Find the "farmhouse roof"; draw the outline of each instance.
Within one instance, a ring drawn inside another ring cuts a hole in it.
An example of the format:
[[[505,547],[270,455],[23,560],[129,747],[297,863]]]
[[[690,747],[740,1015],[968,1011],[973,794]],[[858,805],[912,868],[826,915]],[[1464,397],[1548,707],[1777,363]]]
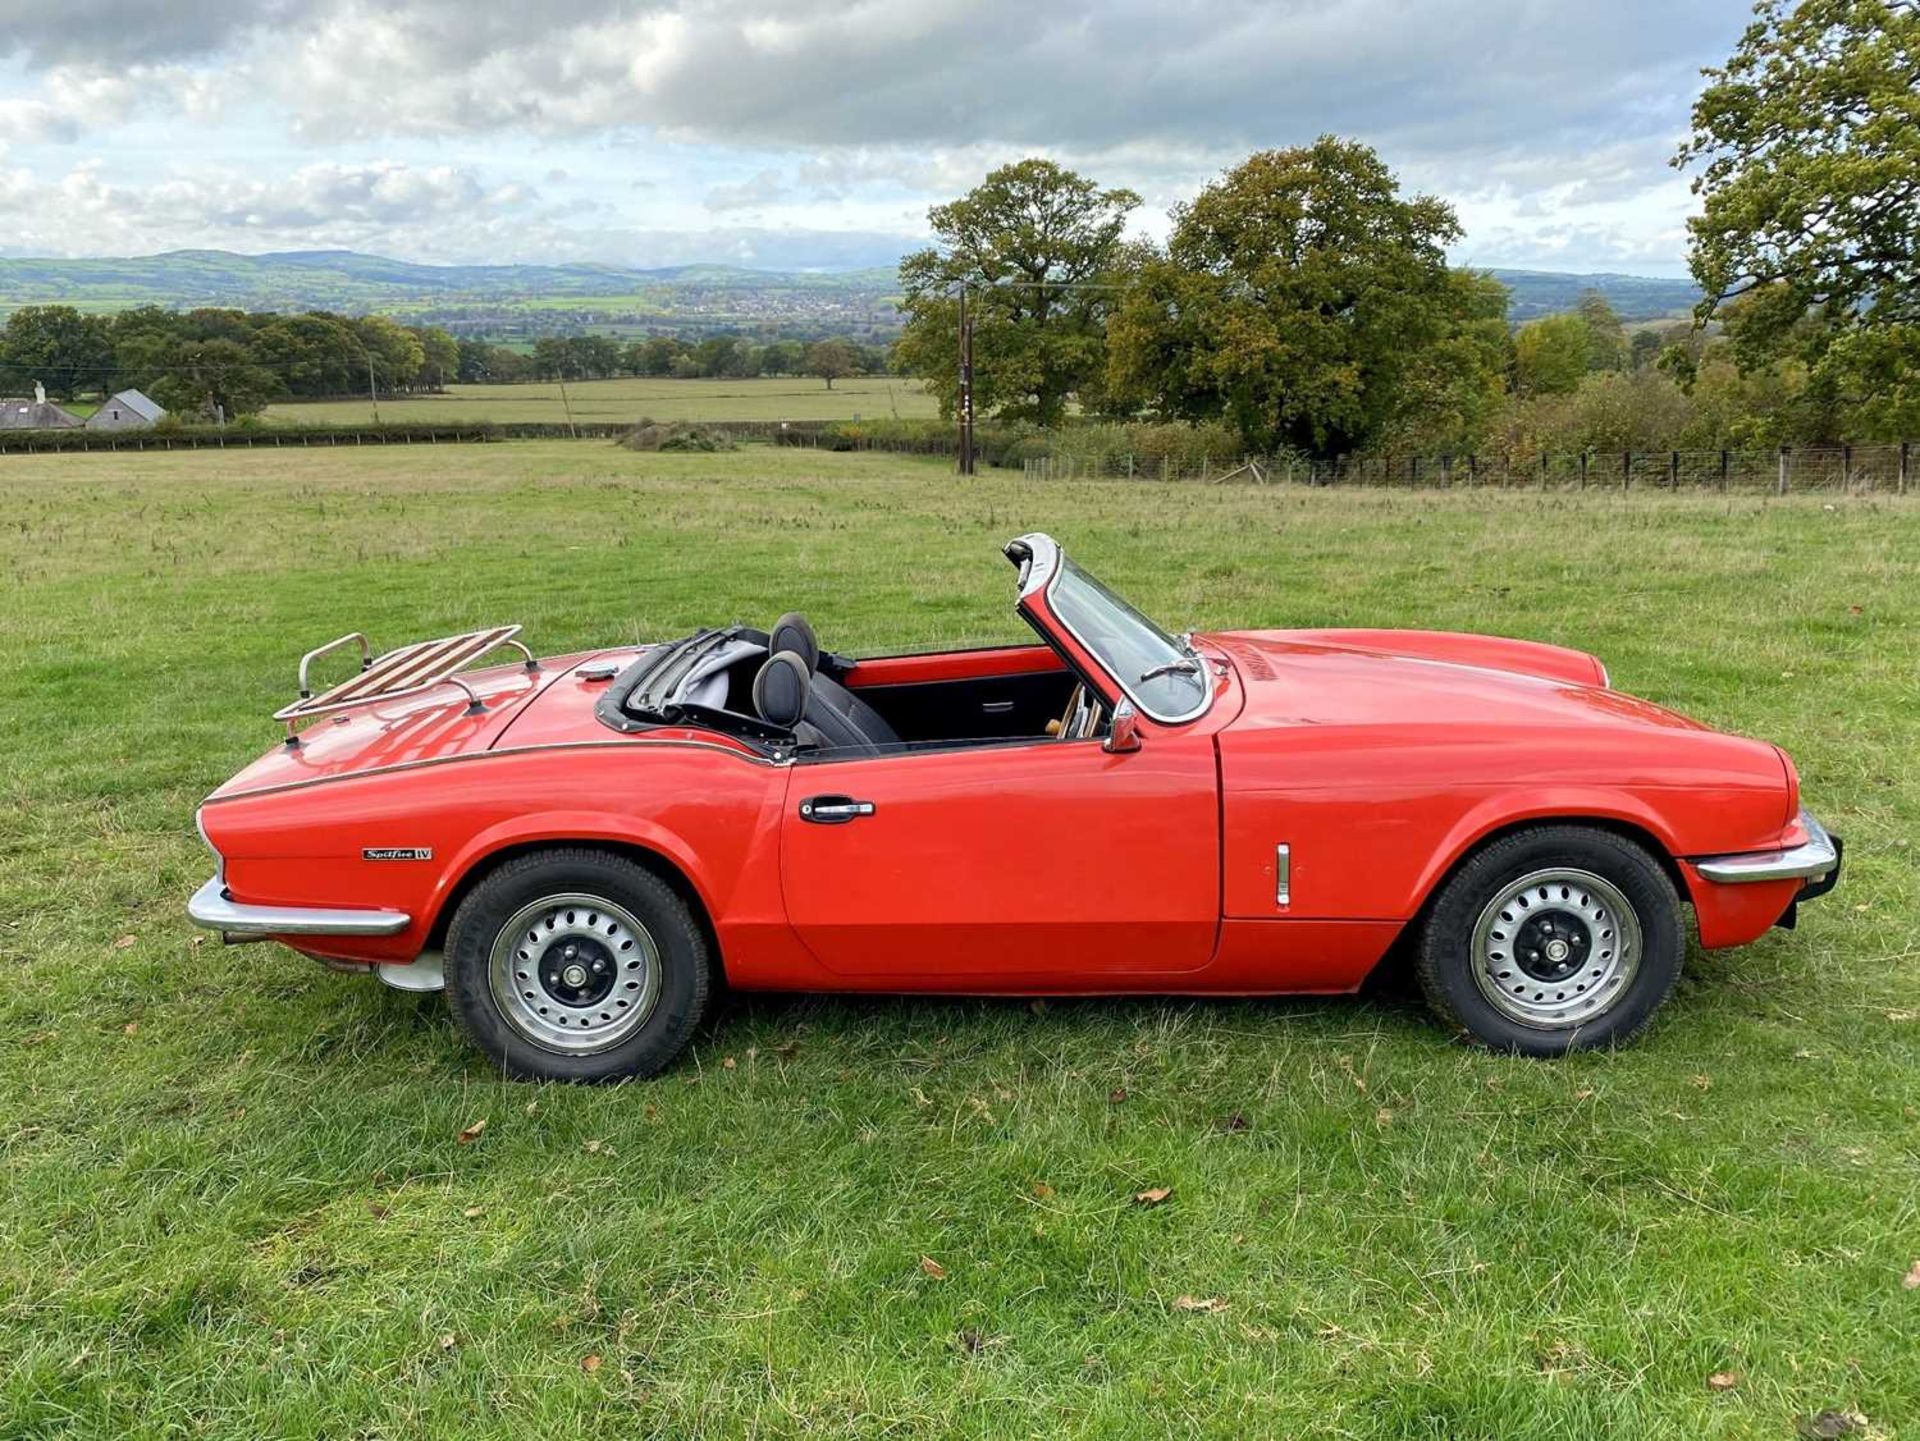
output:
[[[158,422],[168,414],[167,410],[138,389],[129,388],[113,395],[106,404],[118,405],[131,411],[150,422]]]
[[[60,429],[77,427],[83,424],[81,420],[55,403],[30,397],[8,397],[0,400],[0,430]]]

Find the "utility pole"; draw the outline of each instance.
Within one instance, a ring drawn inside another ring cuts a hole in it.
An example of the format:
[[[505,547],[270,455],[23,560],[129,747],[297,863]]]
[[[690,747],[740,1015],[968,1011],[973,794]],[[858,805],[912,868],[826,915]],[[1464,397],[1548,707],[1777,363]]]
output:
[[[362,346],[367,363],[370,399],[372,407],[372,418],[375,425],[380,424],[373,358],[371,351]]]
[[[960,396],[959,415],[960,431],[959,472],[963,477],[975,474],[974,455],[974,408],[972,388],[973,374],[972,347],[973,326],[968,307],[968,287],[963,281],[959,294],[959,374]]]

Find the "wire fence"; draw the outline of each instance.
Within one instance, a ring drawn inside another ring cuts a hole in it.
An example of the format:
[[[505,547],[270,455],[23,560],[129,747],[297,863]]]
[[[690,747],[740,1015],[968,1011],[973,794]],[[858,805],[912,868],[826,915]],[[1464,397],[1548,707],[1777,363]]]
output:
[[[1338,485],[1410,489],[1488,488],[1543,491],[1587,489],[1768,492],[1906,493],[1918,483],[1913,442],[1748,449],[1546,453],[1530,456],[1348,456],[1320,462],[1292,456],[1248,456],[1228,461],[1110,454],[1088,457],[1052,455],[1022,461],[1024,477],[1037,481],[1090,478],[1139,480],[1174,483]]]
[[[162,427],[139,430],[91,430],[83,428],[0,430],[0,454],[82,451],[134,452],[203,449],[247,449],[419,444],[467,444],[514,440],[619,440],[634,431],[636,422],[391,422],[378,425],[261,425]],[[799,442],[797,437],[816,435],[834,422],[747,420],[685,423],[693,428],[740,438]]]

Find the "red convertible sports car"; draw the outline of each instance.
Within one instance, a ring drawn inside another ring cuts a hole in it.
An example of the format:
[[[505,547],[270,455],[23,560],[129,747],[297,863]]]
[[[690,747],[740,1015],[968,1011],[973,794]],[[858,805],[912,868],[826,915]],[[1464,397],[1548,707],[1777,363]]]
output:
[[[198,814],[219,869],[189,903],[192,919],[234,941],[273,938],[339,969],[373,973],[403,990],[443,989],[456,1022],[505,1072],[592,1081],[657,1073],[689,1042],[718,971],[735,988],[986,994],[1351,993],[1404,934],[1426,994],[1447,1023],[1488,1046],[1541,1056],[1622,1043],[1644,1027],[1676,983],[1687,903],[1705,948],[1749,943],[1837,882],[1841,847],[1800,804],[1795,767],[1775,745],[1729,736],[1615,690],[1592,655],[1529,641],[1418,631],[1298,630],[1170,636],[1070,560],[1049,536],[1031,533],[1005,547],[1019,574],[1017,607],[1039,644],[852,660],[821,650],[805,618],[704,630],[673,642],[535,659],[509,626],[410,645],[375,658],[364,636],[346,636],[306,656],[282,744],[217,789]],[[350,679],[312,695],[312,663],[349,647],[362,658]],[[504,647],[522,659],[474,669]]]

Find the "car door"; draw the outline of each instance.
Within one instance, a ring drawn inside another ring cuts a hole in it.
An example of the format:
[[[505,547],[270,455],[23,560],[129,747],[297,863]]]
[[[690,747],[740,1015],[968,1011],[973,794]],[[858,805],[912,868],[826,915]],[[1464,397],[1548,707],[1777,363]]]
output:
[[[1162,732],[1131,753],[1108,753],[1098,741],[1041,740],[841,758],[803,758],[790,768],[782,826],[782,884],[788,919],[822,966],[876,989],[927,990],[1129,989],[1204,966],[1214,952],[1219,918],[1219,796],[1212,738],[1202,734]]]

